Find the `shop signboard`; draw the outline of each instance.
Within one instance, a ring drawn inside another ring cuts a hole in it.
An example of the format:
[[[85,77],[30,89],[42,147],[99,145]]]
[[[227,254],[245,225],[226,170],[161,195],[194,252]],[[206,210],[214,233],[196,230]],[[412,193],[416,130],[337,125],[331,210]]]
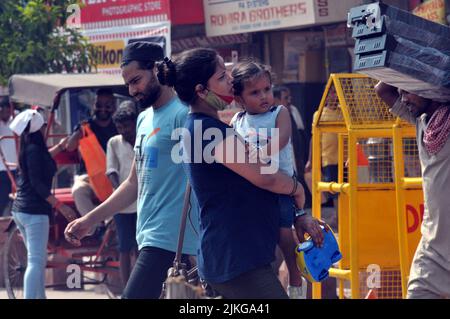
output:
[[[81,8],[81,23],[84,29],[91,29],[106,28],[116,26],[132,25],[170,21],[170,0],[83,0],[83,4]]]
[[[361,0],[254,0],[250,1],[234,0],[203,0],[204,7],[206,31],[208,36],[214,36],[287,28],[345,21],[347,18],[347,13],[350,8],[362,4]]]

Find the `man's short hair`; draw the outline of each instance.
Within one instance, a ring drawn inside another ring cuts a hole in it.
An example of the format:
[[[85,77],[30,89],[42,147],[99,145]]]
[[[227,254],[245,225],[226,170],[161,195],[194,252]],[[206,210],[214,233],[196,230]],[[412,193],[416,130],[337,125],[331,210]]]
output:
[[[114,123],[123,123],[129,121],[133,121],[134,123],[137,119],[137,114],[135,109],[129,106],[122,106],[125,103],[121,103],[121,105],[118,109],[114,114],[112,118]]]
[[[108,88],[101,88],[96,91],[96,96],[104,96],[108,95],[110,96],[114,96],[114,94],[112,90]]]
[[[281,99],[281,93],[284,92],[289,92],[289,90],[286,86],[278,85],[273,87],[273,96],[276,98]]]

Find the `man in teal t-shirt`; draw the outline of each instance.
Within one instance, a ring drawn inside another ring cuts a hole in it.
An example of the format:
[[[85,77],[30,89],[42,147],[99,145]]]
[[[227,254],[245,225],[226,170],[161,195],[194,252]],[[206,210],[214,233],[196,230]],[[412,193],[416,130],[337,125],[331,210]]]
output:
[[[136,235],[139,251],[139,256],[133,269],[122,296],[123,298],[138,299],[155,299],[160,296],[162,285],[174,260],[179,236],[184,195],[187,183],[187,179],[181,163],[176,164],[171,156],[172,150],[180,141],[170,139],[175,129],[183,127],[189,109],[180,101],[172,89],[159,83],[157,76],[157,67],[155,62],[164,60],[163,48],[153,43],[145,42],[134,42],[125,48],[121,66],[122,75],[130,93],[145,110],[138,117],[135,149],[135,162],[131,169],[130,175],[106,201],[83,217],[79,218],[68,225],[65,232],[67,240],[77,245],[93,225],[113,215],[129,205],[137,199],[137,231]],[[186,231],[184,239],[182,262],[189,264],[188,255],[197,255],[198,208],[196,199],[191,197],[191,206],[189,220],[186,224]]]
[[[159,298],[163,281],[166,277],[168,268],[172,266],[177,246],[184,197],[187,181],[182,164],[175,164],[171,157],[172,148],[179,142],[171,139],[172,131],[183,126],[189,109],[178,99],[172,89],[159,83],[156,68],[148,59],[157,53],[153,61],[161,61],[164,57],[158,46],[143,42],[137,42],[128,46],[123,58],[122,69],[122,74],[132,96],[136,98],[142,107],[152,106],[141,113],[138,118],[135,151],[135,165],[138,184],[137,231],[137,241],[140,252],[139,256],[124,293],[124,298]],[[184,241],[183,253],[188,255],[196,255],[197,239],[192,225],[188,221]],[[192,216],[196,209],[191,209],[191,216],[190,220],[197,221],[198,216]],[[187,255],[184,262],[188,263]]]
[[[136,171],[138,179],[138,199],[137,240],[139,249],[149,246],[156,247],[173,252],[176,251],[180,224],[180,213],[183,207],[183,201],[187,180],[181,164],[174,164],[171,157],[172,150],[178,142],[171,139],[172,131],[183,126],[189,109],[176,97],[173,97],[168,103],[157,109],[149,108],[140,114],[137,123],[137,135],[135,147],[135,155]],[[197,248],[197,239],[191,225],[188,221],[184,242],[184,253],[195,256]]]

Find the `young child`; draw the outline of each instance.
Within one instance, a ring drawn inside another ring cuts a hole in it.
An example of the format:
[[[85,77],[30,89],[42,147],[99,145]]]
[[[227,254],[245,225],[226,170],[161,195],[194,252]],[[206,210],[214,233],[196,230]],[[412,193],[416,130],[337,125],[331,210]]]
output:
[[[278,168],[287,174],[294,176],[291,139],[291,122],[288,109],[282,105],[274,106],[271,74],[267,67],[255,62],[248,61],[237,64],[232,71],[234,96],[237,102],[244,107],[245,111],[236,114],[230,124],[244,139],[249,148],[250,158],[259,157],[262,162],[270,163],[273,167],[274,161],[278,164]],[[280,236],[279,245],[283,253],[289,273],[289,279],[288,294],[291,299],[304,299],[306,295],[306,282],[302,277],[296,265],[295,249],[296,245],[292,231],[296,211],[294,199],[287,195],[279,195],[280,217]],[[272,136],[271,129],[279,129],[278,136]],[[278,137],[278,145],[272,141]]]

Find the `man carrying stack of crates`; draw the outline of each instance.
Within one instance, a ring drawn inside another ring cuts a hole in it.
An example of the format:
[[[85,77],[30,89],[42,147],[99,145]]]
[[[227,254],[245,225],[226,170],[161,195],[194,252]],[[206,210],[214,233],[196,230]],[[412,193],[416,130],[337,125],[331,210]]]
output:
[[[356,57],[355,64],[355,71],[364,73],[381,81],[375,88],[376,92],[391,108],[392,113],[416,125],[417,142],[422,170],[422,178],[424,197],[424,214],[421,229],[422,236],[413,259],[408,284],[407,298],[450,298],[450,198],[448,190],[450,180],[450,28],[415,16],[407,12],[380,3],[376,3],[351,9],[348,23],[354,28],[353,37],[357,40],[355,48]]]

